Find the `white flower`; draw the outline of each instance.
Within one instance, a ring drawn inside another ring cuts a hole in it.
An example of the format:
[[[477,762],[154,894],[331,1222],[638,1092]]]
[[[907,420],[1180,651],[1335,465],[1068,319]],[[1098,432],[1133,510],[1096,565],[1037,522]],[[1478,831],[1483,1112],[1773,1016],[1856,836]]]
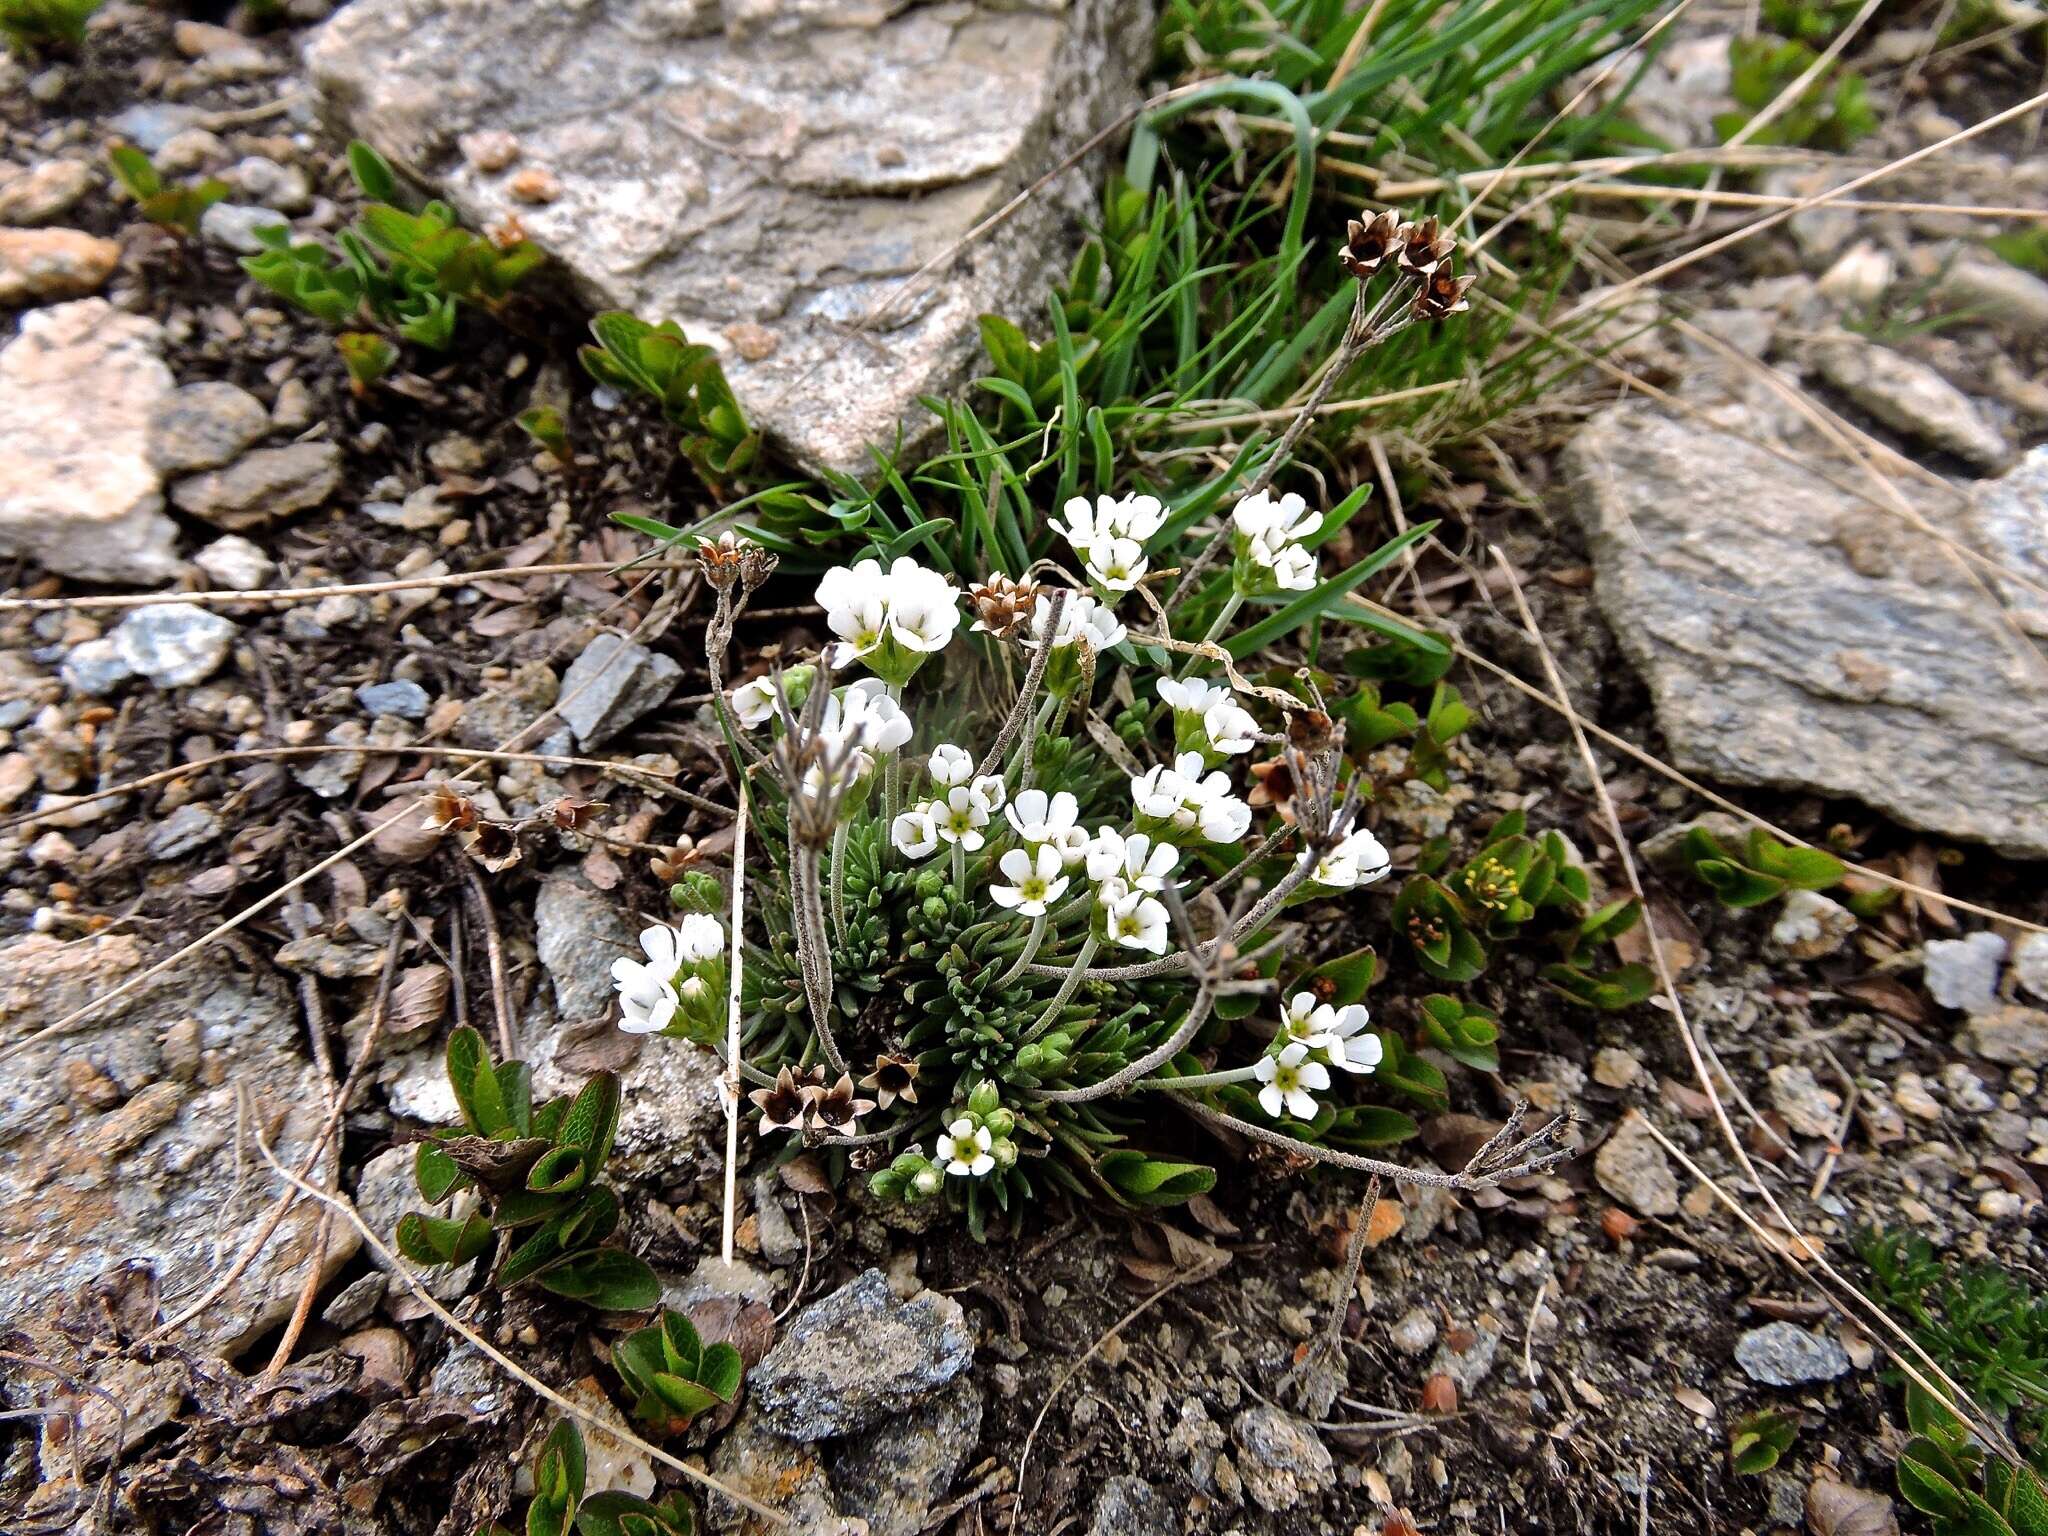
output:
[[[1127,837],[1114,829],[1104,826],[1089,842],[1086,857],[1088,876],[1099,883],[1115,879],[1129,889],[1150,892],[1162,892],[1178,863],[1179,851],[1172,843],[1156,843],[1147,834],[1137,833]]]
[[[775,716],[778,696],[771,677],[765,676],[743,684],[731,691],[730,705],[734,714],[745,728],[754,730]]]
[[[686,915],[675,927],[676,949],[682,965],[692,965],[720,957],[726,951],[726,939],[723,925],[715,915],[704,913]]]
[[[955,592],[942,574],[921,565],[909,556],[901,556],[893,563],[888,576],[887,596],[890,637],[910,651],[929,653],[944,649],[952,640],[961,618]]]
[[[1011,885],[991,885],[990,895],[999,905],[1029,917],[1043,916],[1065,891],[1069,882],[1063,871],[1064,866],[1057,848],[1041,845],[1034,855],[1022,848],[1009,849],[1002,857],[999,868]]]
[[[1077,825],[1078,803],[1073,793],[1062,791],[1050,796],[1040,789],[1028,788],[1019,792],[1004,813],[1021,841],[1031,847],[1049,846],[1057,851],[1065,868],[1082,862],[1090,841],[1085,831]]]
[[[1323,523],[1322,515],[1307,509],[1304,499],[1296,493],[1289,493],[1276,500],[1265,490],[1237,501],[1230,516],[1237,534],[1250,541],[1268,540],[1274,546],[1300,542],[1315,533]]]
[[[1210,751],[1225,755],[1236,755],[1250,752],[1258,738],[1257,724],[1249,712],[1233,701],[1225,700],[1212,705],[1200,718]]]
[[[1365,1031],[1371,1015],[1363,1005],[1354,1003],[1340,1008],[1319,1001],[1312,992],[1297,992],[1290,1000],[1283,1014],[1280,1033],[1330,1065],[1351,1073],[1371,1073],[1382,1060],[1383,1048],[1377,1036]]]
[[[870,654],[881,644],[888,621],[886,582],[879,562],[868,558],[851,567],[833,567],[823,575],[815,597],[825,612],[828,626],[840,641],[830,649],[830,661],[834,667],[845,667],[856,659]]]
[[[936,1151],[938,1161],[943,1163],[949,1175],[981,1177],[993,1170],[996,1162],[992,1154],[993,1136],[986,1127],[978,1127],[970,1119],[963,1117],[953,1122],[946,1133],[938,1137]]]
[[[1329,1064],[1349,1073],[1370,1075],[1382,1061],[1383,1047],[1377,1035],[1366,1030],[1370,1015],[1364,1005],[1353,1003],[1339,1009],[1324,1005],[1318,1009],[1315,1018],[1316,1032],[1305,1042],[1311,1050],[1319,1051]]]
[[[1314,885],[1335,891],[1348,890],[1373,883],[1387,876],[1391,870],[1391,857],[1372,833],[1364,829],[1356,829],[1349,834],[1319,862],[1309,878]]]
[[[653,1034],[662,1032],[671,1021],[680,1005],[680,998],[672,982],[656,978],[649,968],[622,958],[613,962],[612,973],[621,1004],[620,1030],[634,1034]]]
[[[935,784],[942,788],[965,784],[972,775],[975,760],[962,748],[950,743],[941,743],[933,748],[927,764],[927,772]]]
[[[1267,1055],[1255,1063],[1255,1075],[1262,1085],[1258,1092],[1259,1105],[1270,1116],[1277,1119],[1284,1113],[1300,1121],[1311,1121],[1317,1113],[1317,1105],[1309,1090],[1326,1090],[1330,1085],[1329,1070],[1320,1062],[1307,1059],[1307,1047],[1298,1040],[1285,1046],[1277,1056]]]
[[[1125,592],[1134,589],[1144,577],[1148,569],[1148,562],[1138,541],[1126,538],[1114,538],[1099,541],[1084,551],[1084,569],[1092,582],[1111,592]]]
[[[1209,843],[1229,843],[1241,840],[1251,823],[1251,807],[1234,795],[1228,776],[1219,770],[1204,775],[1204,758],[1197,752],[1182,752],[1171,767],[1160,765],[1131,780],[1133,802],[1138,815],[1185,832],[1194,832]]]
[[[1155,955],[1164,955],[1168,942],[1168,914],[1165,906],[1154,897],[1140,890],[1129,889],[1121,880],[1111,879],[1098,887],[1098,902],[1104,913],[1106,934],[1110,941],[1122,947],[1142,950]]]
[[[1282,590],[1307,591],[1315,585],[1317,567],[1313,553],[1299,544],[1277,544],[1265,539],[1250,542],[1247,552],[1253,563],[1269,572],[1274,585]]]
[[[990,817],[1003,808],[1007,797],[1007,787],[1002,775],[990,775],[975,776],[967,788],[976,802]]]
[[[988,824],[990,814],[969,786],[957,785],[948,790],[944,799],[932,801],[928,809],[937,837],[949,844],[957,844],[969,853],[979,850],[986,840],[981,829]]]
[[[1127,630],[1112,609],[1086,593],[1070,593],[1062,609],[1058,626],[1051,639],[1055,649],[1071,646],[1084,637],[1097,653],[1114,648],[1126,638]],[[1033,643],[1044,639],[1050,618],[1052,598],[1042,591],[1035,600],[1028,633]]]
[[[940,843],[931,806],[915,806],[897,814],[891,826],[892,842],[899,852],[911,859],[924,859],[935,853]]]
[[[1161,676],[1156,685],[1158,697],[1177,713],[1201,715],[1215,703],[1231,699],[1234,695],[1229,687],[1198,678],[1184,680]]]

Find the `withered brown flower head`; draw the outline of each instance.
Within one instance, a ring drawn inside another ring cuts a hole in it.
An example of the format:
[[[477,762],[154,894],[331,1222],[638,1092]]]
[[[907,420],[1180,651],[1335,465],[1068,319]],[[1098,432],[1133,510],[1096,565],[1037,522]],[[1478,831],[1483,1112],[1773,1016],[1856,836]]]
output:
[[[522,851],[516,831],[511,827],[496,822],[479,821],[474,827],[461,834],[462,844],[466,851],[490,872],[499,872],[520,861]]]
[[[708,583],[718,592],[729,591],[741,578],[744,552],[749,547],[728,530],[716,539],[699,539],[697,546],[698,561]]]
[[[1014,580],[997,572],[987,582],[970,586],[968,596],[977,616],[977,628],[1006,639],[1031,616],[1040,589],[1038,583],[1028,580]]]
[[[1468,310],[1470,306],[1466,296],[1475,279],[1472,275],[1460,277],[1455,272],[1452,264],[1447,260],[1428,274],[1413,303],[1413,312],[1420,320],[1435,320]]]
[[[1342,264],[1355,276],[1362,280],[1371,279],[1387,262],[1400,255],[1406,238],[1406,228],[1391,209],[1368,220],[1350,220],[1347,226],[1347,241],[1341,253]]]
[[[810,1095],[822,1089],[822,1074],[815,1070],[800,1080],[787,1065],[780,1072],[773,1087],[753,1090],[748,1096],[750,1101],[762,1114],[762,1131],[797,1130],[802,1128],[808,1116]]]
[[[853,1135],[857,1133],[859,1118],[877,1107],[874,1101],[855,1097],[854,1080],[847,1074],[843,1074],[829,1090],[819,1087],[805,1089],[808,1100],[811,1126],[824,1134]]]
[[[1457,242],[1453,235],[1439,233],[1439,220],[1432,216],[1403,226],[1403,246],[1400,259],[1404,269],[1417,275],[1428,275],[1454,255]]]
[[[432,831],[454,830],[467,833],[477,825],[478,815],[473,803],[445,784],[435,786],[427,796],[426,807],[421,824],[424,830]]]
[[[915,1086],[919,1068],[915,1060],[884,1053],[877,1056],[873,1070],[860,1080],[859,1086],[873,1093],[877,1108],[886,1109],[899,1098],[910,1105],[918,1102]]]
[[[1247,797],[1248,804],[1255,809],[1273,808],[1285,823],[1291,824],[1295,821],[1294,801],[1297,790],[1292,767],[1287,756],[1283,754],[1266,761],[1248,764],[1248,770],[1252,781]]]
[[[564,795],[553,802],[544,813],[553,826],[562,831],[578,831],[591,823],[601,814],[603,808],[571,795]]]
[[[743,594],[750,594],[767,581],[779,564],[779,556],[761,546],[750,541],[741,540],[739,546],[739,569]]]

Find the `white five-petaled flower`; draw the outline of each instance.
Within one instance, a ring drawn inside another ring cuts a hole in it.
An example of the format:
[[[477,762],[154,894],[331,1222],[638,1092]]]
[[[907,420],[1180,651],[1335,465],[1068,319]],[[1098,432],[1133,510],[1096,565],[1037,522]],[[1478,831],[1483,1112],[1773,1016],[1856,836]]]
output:
[[[992,1171],[996,1163],[992,1154],[993,1138],[988,1128],[976,1126],[972,1120],[963,1117],[954,1121],[937,1140],[937,1160],[943,1163],[949,1175],[980,1177]]]
[[[948,790],[944,798],[932,801],[927,809],[937,836],[946,843],[958,845],[967,852],[977,851],[984,845],[985,837],[982,830],[989,822],[990,812],[968,785],[956,785]]]
[[[778,694],[771,677],[763,676],[738,686],[730,693],[730,706],[742,725],[749,730],[759,728],[776,714]]]
[[[927,763],[927,773],[937,786],[948,789],[964,784],[973,776],[974,760],[965,749],[950,743],[941,743],[933,748]]]
[[[1386,877],[1391,871],[1390,855],[1371,832],[1362,828],[1354,830],[1317,863],[1309,878],[1314,885],[1333,891],[1344,891],[1370,884]]]
[[[1131,780],[1133,803],[1138,815],[1184,832],[1193,832],[1209,843],[1229,843],[1241,840],[1251,823],[1251,807],[1234,794],[1228,776],[1220,770],[1204,774],[1204,760],[1198,752],[1183,752],[1170,767],[1162,764]]]
[[[1332,1066],[1356,1074],[1369,1074],[1380,1064],[1384,1049],[1377,1035],[1365,1031],[1371,1015],[1362,1004],[1352,1003],[1340,1008],[1318,1001],[1313,993],[1297,992],[1290,1000],[1283,1014],[1281,1033]]]
[[[1178,864],[1179,851],[1172,843],[1155,843],[1147,834],[1137,833],[1127,836],[1110,827],[1102,827],[1090,841],[1085,852],[1089,878],[1099,883],[1115,880],[1131,890],[1156,893],[1163,890]]]
[[[1106,937],[1121,947],[1143,950],[1156,956],[1165,954],[1168,943],[1169,915],[1163,903],[1146,892],[1129,888],[1122,880],[1112,878],[1098,885],[1097,899],[1103,913]]]
[[[1077,825],[1078,803],[1073,793],[1062,791],[1049,796],[1038,788],[1028,788],[1019,792],[1005,810],[1005,815],[1022,842],[1029,847],[1050,847],[1058,853],[1064,867],[1071,867],[1083,861],[1090,841],[1087,832]]]
[[[924,859],[936,852],[939,846],[939,838],[931,805],[920,805],[904,810],[895,817],[891,826],[891,838],[896,850],[911,859]]]
[[[1059,850],[1049,845],[1039,845],[1034,854],[1022,848],[1013,848],[1004,853],[999,864],[1000,872],[1012,883],[991,885],[990,894],[999,906],[1015,910],[1021,915],[1034,918],[1045,915],[1050,905],[1063,895],[1069,884]]]
[[[825,611],[828,626],[838,638],[829,658],[835,667],[843,667],[858,659],[876,658],[889,645],[916,657],[943,649],[953,637],[961,618],[956,596],[943,575],[921,565],[909,556],[900,556],[885,574],[877,560],[866,559],[851,567],[834,567],[826,572],[817,589],[817,600]]]
[[[1308,1047],[1299,1041],[1288,1043],[1277,1055],[1263,1056],[1255,1065],[1255,1076],[1262,1085],[1257,1093],[1260,1106],[1270,1116],[1277,1119],[1285,1114],[1301,1121],[1313,1120],[1318,1108],[1310,1090],[1328,1090],[1331,1081],[1326,1065],[1308,1058]]]
[[[1053,519],[1051,524],[1081,557],[1092,582],[1114,593],[1131,590],[1142,580],[1148,566],[1142,547],[1164,525],[1165,509],[1156,497],[1135,493],[1120,499],[1100,495],[1092,505],[1085,496],[1070,498],[1063,510],[1064,521]]]

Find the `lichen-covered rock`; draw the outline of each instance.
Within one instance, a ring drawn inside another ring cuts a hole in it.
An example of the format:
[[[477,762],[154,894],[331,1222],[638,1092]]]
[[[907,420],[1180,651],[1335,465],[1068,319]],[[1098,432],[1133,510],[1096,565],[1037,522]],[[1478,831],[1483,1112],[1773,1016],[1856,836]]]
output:
[[[880,1270],[869,1269],[835,1292],[803,1309],[749,1377],[748,1390],[766,1428],[787,1438],[805,1442],[856,1433],[910,1407],[958,1377],[972,1361],[972,1341],[961,1306],[950,1298],[928,1290],[907,1303],[895,1297]]]
[[[30,312],[21,319],[19,334],[0,351],[0,555],[31,558],[52,572],[91,581],[156,585],[178,574],[177,526],[163,510],[160,476],[148,457],[151,416],[172,391],[175,381],[161,357],[162,331],[154,321],[116,311],[103,300],[89,299]]]
[[[1260,1507],[1277,1514],[1316,1499],[1336,1486],[1336,1472],[1332,1456],[1310,1424],[1266,1403],[1245,1410],[1234,1422],[1232,1434],[1239,1452],[1238,1469],[1246,1490]]]
[[[134,1261],[154,1267],[167,1313],[199,1295],[261,1230],[278,1186],[248,1164],[253,1127],[288,1168],[299,1165],[324,1121],[324,1080],[297,1047],[302,1034],[281,984],[241,974],[222,959],[184,964],[77,1030],[31,1045],[0,1070],[0,1315],[40,1339],[97,1275]],[[69,944],[35,934],[0,948],[0,1041],[19,1041],[142,970],[148,957],[133,935],[111,933]],[[312,1253],[321,1208],[303,1200],[289,1211],[249,1268],[177,1338],[232,1355],[290,1315]],[[332,1276],[354,1253],[354,1229],[336,1222],[329,1230],[322,1272]]]
[[[983,1413],[982,1392],[971,1379],[962,1377],[915,1408],[832,1445],[826,1461],[840,1511],[868,1521],[869,1536],[918,1536],[935,1504],[941,1501],[978,1443]]]
[[[784,0],[727,8],[653,0],[593,0],[574,9],[455,0],[356,0],[321,31],[308,48],[309,71],[337,115],[398,162],[422,174],[478,228],[512,217],[562,263],[593,306],[677,321],[720,352],[744,408],[803,460],[852,471],[868,469],[866,446],[930,424],[916,400],[963,379],[977,352],[977,315],[1029,305],[1068,259],[1079,220],[1093,207],[1094,172],[1084,164],[1058,177],[1000,225],[953,254],[967,233],[1109,122],[1130,101],[1153,35],[1148,6],[1089,0],[1047,6],[964,0],[906,6],[869,0]],[[928,261],[950,262],[861,334],[850,331]]]
[[[1589,536],[1601,609],[1647,684],[1674,763],[1686,772],[1724,782],[1797,788],[1860,799],[1909,826],[1991,845],[2015,856],[2048,857],[2048,679],[2014,627],[2017,617],[1988,603],[1951,552],[1898,518],[1717,428],[1635,402],[1607,410],[1578,434],[1565,455],[1575,509]],[[2038,449],[2009,476],[1979,492],[1978,517],[1945,518],[1951,536],[1979,541],[1983,507],[2011,497],[2039,527],[2048,527],[2048,455]],[[1908,484],[1900,494],[1920,500],[1925,492]]]

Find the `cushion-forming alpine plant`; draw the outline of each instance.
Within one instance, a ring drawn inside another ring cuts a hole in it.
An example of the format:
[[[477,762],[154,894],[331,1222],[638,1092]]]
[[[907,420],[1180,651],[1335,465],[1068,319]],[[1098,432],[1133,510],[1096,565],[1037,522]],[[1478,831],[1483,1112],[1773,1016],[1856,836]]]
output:
[[[1388,217],[1352,223],[1343,260],[1360,284],[1351,322],[1318,390],[1206,539],[1169,530],[1167,507],[1147,493],[1072,497],[1053,521],[1056,556],[962,586],[903,552],[828,569],[815,590],[832,638],[814,658],[729,687],[724,670],[736,620],[777,557],[729,532],[696,548],[716,603],[706,641],[719,725],[746,780],[753,828],[768,852],[743,874],[746,933],[738,949],[739,1070],[761,1130],[844,1158],[880,1199],[961,1208],[972,1229],[1050,1184],[1135,1204],[1170,1204],[1212,1187],[1213,1170],[1169,1153],[1160,1106],[1280,1153],[1418,1182],[1470,1187],[1546,1168],[1564,1155],[1565,1121],[1523,1137],[1520,1115],[1463,1170],[1448,1174],[1386,1162],[1357,1152],[1399,1138],[1407,1119],[1359,1097],[1364,1086],[1432,1101],[1431,1075],[1360,1001],[1377,965],[1369,950],[1304,963],[1302,908],[1384,882],[1393,862],[1362,817],[1371,781],[1345,749],[1346,710],[1329,708],[1311,671],[1280,687],[1239,672],[1233,623],[1246,604],[1279,610],[1318,589],[1317,540],[1326,516],[1271,483],[1325,392],[1366,346],[1465,307],[1450,236]],[[614,971],[625,1030],[684,1038],[725,1054],[734,974],[719,882],[700,873],[674,887],[680,920],[651,926]],[[1228,562],[1221,600],[1190,607],[1198,638],[1173,634],[1175,617],[1218,562]]]

